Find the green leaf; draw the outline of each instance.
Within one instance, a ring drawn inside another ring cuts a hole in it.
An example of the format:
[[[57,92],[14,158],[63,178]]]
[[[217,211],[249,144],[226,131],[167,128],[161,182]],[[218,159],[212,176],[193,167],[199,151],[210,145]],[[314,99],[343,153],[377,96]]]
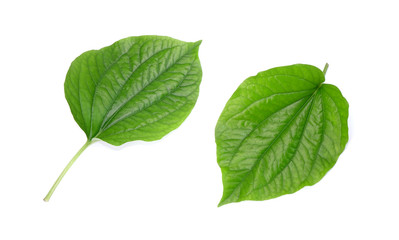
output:
[[[202,73],[197,51],[201,42],[190,43],[179,41],[168,37],[152,36],[142,36],[123,39],[107,47],[97,50],[85,52],[72,62],[65,81],[65,95],[75,120],[86,134],[88,139],[98,138],[114,145],[120,145],[127,142],[137,140],[151,141],[159,139],[178,127],[190,113],[197,99]]]
[[[324,73],[314,66],[298,64],[289,66],[275,68],[267,70],[245,80],[238,88],[227,103],[218,121],[215,131],[218,163],[222,171],[224,190],[219,206],[229,203],[247,200],[264,200],[295,192],[302,188],[316,183],[333,167],[348,141],[348,104],[337,87],[329,84],[324,84],[327,64]]]
[[[67,74],[65,82],[65,96],[75,120],[88,138],[83,150],[95,139],[99,139],[114,145],[120,145],[130,141],[138,140],[151,141],[158,140],[182,124],[189,114],[194,106],[198,96],[202,73],[198,52],[201,41],[192,43],[180,41],[169,37],[153,36],[142,36],[125,38],[99,50],[87,51],[73,61]]]

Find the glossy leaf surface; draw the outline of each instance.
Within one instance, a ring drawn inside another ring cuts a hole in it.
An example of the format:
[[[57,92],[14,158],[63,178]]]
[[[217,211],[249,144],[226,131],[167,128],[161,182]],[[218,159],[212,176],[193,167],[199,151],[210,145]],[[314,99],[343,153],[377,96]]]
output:
[[[337,87],[323,83],[325,79],[323,72],[314,66],[298,64],[289,66],[275,68],[262,72],[245,80],[238,88],[227,103],[218,121],[215,131],[218,163],[222,171],[224,190],[219,206],[229,203],[247,200],[264,200],[295,192],[306,186],[315,184],[333,167],[348,141],[348,104]]]
[[[110,46],[97,50],[87,51],[75,59],[72,63],[67,74],[64,86],[65,96],[75,120],[87,136],[87,141],[64,169],[49,191],[43,201],[49,201],[53,193],[67,172],[76,160],[87,147],[93,143],[93,139],[100,139],[114,145],[120,145],[130,141],[138,140],[151,141],[160,139],[167,134],[181,125],[193,108],[198,96],[202,73],[198,53],[200,42],[191,43],[181,41],[167,37],[155,36],[143,36],[139,37],[129,37],[116,42]]]
[[[86,134],[88,139],[98,138],[114,145],[120,145],[129,141],[138,140],[153,141],[161,138],[179,126],[190,113],[197,99],[202,75],[198,54],[200,42],[190,43],[177,40],[168,37],[152,36],[142,36],[123,39],[105,48],[85,52],[72,62],[65,81],[65,95],[75,120]]]

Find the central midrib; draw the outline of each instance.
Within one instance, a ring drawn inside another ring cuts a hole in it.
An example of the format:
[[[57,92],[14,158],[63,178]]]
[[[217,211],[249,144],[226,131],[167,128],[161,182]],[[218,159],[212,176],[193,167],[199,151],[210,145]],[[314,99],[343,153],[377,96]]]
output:
[[[93,138],[95,138],[118,122],[112,123],[112,119],[118,114],[123,107],[135,97],[139,94],[147,87],[152,83],[158,79],[161,75],[167,71],[189,53],[198,45],[194,43],[192,47],[187,49],[184,54],[183,54],[173,63],[168,67],[161,72],[158,76],[151,81],[136,93],[132,96],[120,106],[117,109],[112,115],[111,117],[107,118],[106,119],[106,115],[111,111],[113,105],[112,104],[105,115],[104,114],[105,117],[101,126],[100,127],[99,131],[97,133]],[[127,79],[123,86],[120,89],[116,94],[114,100],[116,99],[125,85],[128,81],[131,76],[136,72],[139,67],[144,66],[142,65],[157,54],[171,49],[174,48],[181,47],[184,45],[179,45],[173,47],[164,49],[158,52],[147,59],[136,68]],[[126,118],[121,119],[122,120]]]
[[[260,162],[262,158],[271,148],[288,128],[297,117],[302,111],[309,103],[310,101],[314,99],[314,97],[319,90],[323,83],[320,83],[320,84],[313,93],[300,108],[293,116],[286,125],[273,140],[270,145],[266,148],[262,154],[262,156],[257,159],[249,171],[245,175],[242,179],[239,184],[238,183],[231,192],[229,196],[224,198],[226,200],[231,196],[238,187],[242,184],[252,171],[253,168]]]

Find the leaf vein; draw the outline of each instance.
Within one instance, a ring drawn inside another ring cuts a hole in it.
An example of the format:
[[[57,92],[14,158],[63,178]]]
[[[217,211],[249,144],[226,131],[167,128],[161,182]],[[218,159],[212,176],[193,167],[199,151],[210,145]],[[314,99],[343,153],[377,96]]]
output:
[[[148,108],[160,102],[164,99],[169,96],[178,89],[179,89],[180,85],[184,82],[185,78],[184,76],[182,80],[183,81],[180,81],[178,85],[173,89],[169,92],[167,93],[159,99],[153,102],[152,103],[152,104],[144,108],[139,111],[132,113],[131,113],[122,119],[117,121],[115,124],[120,121],[124,120],[138,113],[143,111]],[[104,138],[107,137],[131,131],[144,127],[145,125],[143,126],[139,126],[134,128],[128,129],[114,133],[103,136]],[[175,112],[179,110],[181,108],[177,108],[177,109],[173,111],[161,118],[153,122],[156,122]],[[188,73],[190,72],[193,66],[196,59],[195,58],[191,65],[189,71],[188,69]],[[188,94],[188,96],[194,92],[197,90],[195,90]]]
[[[119,122],[124,120],[126,117],[119,119],[118,120],[107,125],[123,108],[129,102],[135,97],[143,91],[150,85],[158,79],[162,75],[174,66],[192,50],[195,46],[189,49],[172,64],[161,72],[157,77],[152,80],[146,85],[136,93],[133,95],[119,107],[118,108],[111,117],[105,120],[104,121],[102,128],[99,132],[98,134],[101,134],[101,132],[105,131],[111,127]],[[182,83],[183,82],[186,76],[185,75],[182,79]],[[190,68],[188,72],[191,71],[192,63],[190,67]],[[192,64],[195,60],[195,57],[193,61]],[[108,110],[108,112],[106,115],[110,112]],[[178,86],[180,86],[180,82]],[[130,113],[127,117],[129,117]],[[163,49],[166,50],[168,49]]]
[[[239,145],[234,152],[231,158],[230,159],[228,167],[230,167],[231,163],[231,162],[234,158],[238,152],[243,143],[256,129],[273,115],[285,108],[289,107],[302,100],[305,99],[306,96],[305,96],[290,104],[279,109],[268,116],[263,120],[256,125],[240,142]]]
[[[309,172],[302,182],[301,184],[307,181],[310,175],[313,170],[314,167],[317,160],[317,154],[318,156],[323,142],[324,141],[325,129],[325,125],[324,120],[325,122],[324,109],[324,105],[322,96],[320,97],[322,110],[321,112],[322,114],[322,130],[321,134],[322,134],[319,145],[318,145],[315,157],[315,160],[313,161],[310,169]]]
[[[96,96],[98,91],[98,87],[101,83],[105,76],[112,67],[124,56],[131,50],[134,45],[134,43],[124,52],[115,60],[108,66],[106,68],[99,78],[95,86],[94,93],[92,99],[91,107],[90,120],[90,135],[89,133],[90,139],[92,136],[92,115],[94,110],[94,106],[95,96]],[[104,56],[102,53],[103,58],[103,62],[105,62]],[[117,43],[117,46],[121,49],[119,45]],[[99,52],[102,50],[98,50]]]
[[[267,152],[273,145],[278,139],[292,123],[294,119],[296,119],[299,115],[299,114],[308,104],[311,100],[311,105],[308,112],[307,113],[305,123],[300,135],[300,139],[293,155],[281,170],[277,171],[277,173],[269,179],[264,186],[260,186],[251,190],[250,192],[246,194],[246,196],[250,195],[253,192],[259,189],[264,187],[270,183],[286,169],[292,162],[292,160],[298,151],[299,146],[303,137],[305,130],[307,126],[310,114],[312,111],[314,102],[314,98],[315,94],[313,94],[307,101],[304,105],[301,106],[301,110],[300,108],[291,119],[289,123],[286,126],[274,140],[264,152],[263,151],[260,157],[259,157],[254,165],[259,165],[259,163],[263,158]],[[246,178],[245,176],[244,179]]]
[[[292,92],[288,92],[274,93],[266,97],[262,98],[259,99],[253,102],[246,107],[242,110],[236,114],[229,118],[229,120],[227,122],[231,121],[232,119],[241,114],[248,109],[253,105],[261,101],[263,101],[276,96],[288,94],[303,92],[305,92],[313,90],[314,89],[308,89],[310,90],[305,90]],[[250,100],[249,97],[248,99]]]

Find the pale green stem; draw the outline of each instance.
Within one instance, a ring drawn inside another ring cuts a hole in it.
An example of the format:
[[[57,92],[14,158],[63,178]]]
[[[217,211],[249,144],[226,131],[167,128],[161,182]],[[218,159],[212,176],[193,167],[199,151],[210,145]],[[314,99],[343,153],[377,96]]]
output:
[[[76,160],[87,147],[93,142],[92,140],[88,140],[80,149],[74,156],[67,165],[61,173],[55,182],[46,196],[43,200],[47,203],[50,199],[55,190],[65,175]]]
[[[323,71],[324,77],[326,75],[329,65],[330,64],[326,63]]]

